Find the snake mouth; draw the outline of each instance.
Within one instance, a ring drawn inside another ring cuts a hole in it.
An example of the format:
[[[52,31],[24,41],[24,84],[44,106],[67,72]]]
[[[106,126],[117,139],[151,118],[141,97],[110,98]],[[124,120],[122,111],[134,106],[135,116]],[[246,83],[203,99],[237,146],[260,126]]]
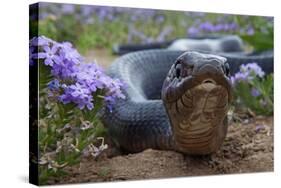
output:
[[[202,81],[201,86],[201,87],[205,89],[206,92],[209,92],[215,88],[216,88],[217,84],[215,83],[217,82],[212,79],[206,79]]]
[[[211,69],[209,65],[206,65],[204,69],[197,70],[191,75],[181,78],[175,78],[169,82],[164,83],[162,90],[162,100],[167,103],[172,103],[178,100],[187,91],[192,89],[199,85],[204,85],[205,88],[212,88],[219,85],[223,87],[227,90],[229,98],[229,103],[232,98],[232,88],[231,83],[229,78],[219,70],[212,68]]]
[[[202,84],[216,84],[216,82],[212,79],[206,79],[202,81]]]

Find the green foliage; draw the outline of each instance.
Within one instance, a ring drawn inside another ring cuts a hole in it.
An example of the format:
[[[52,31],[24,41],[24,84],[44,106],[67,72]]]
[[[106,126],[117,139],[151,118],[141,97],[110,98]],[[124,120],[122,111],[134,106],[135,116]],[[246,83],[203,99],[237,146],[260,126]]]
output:
[[[235,105],[243,105],[249,108],[253,111],[258,115],[272,115],[273,113],[273,74],[271,74],[266,76],[266,77],[262,79],[257,77],[252,80],[248,82],[241,81],[235,85],[234,91],[235,93],[236,98]],[[254,88],[259,94],[256,96],[251,93]]]
[[[38,36],[43,35],[56,41],[61,41],[59,42],[65,41],[69,41],[75,44],[76,44],[79,39],[80,33],[82,33],[83,28],[80,22],[75,19],[74,16],[68,15],[69,16],[64,16],[63,19],[57,18],[51,16],[43,20],[39,20]]]
[[[245,41],[246,41],[253,46],[256,51],[262,51],[266,50],[273,49],[273,33],[265,34],[259,33],[257,33],[251,36],[247,35],[241,35],[241,38]]]
[[[197,22],[202,23],[206,22],[217,23],[230,23],[234,22],[238,24],[239,28],[237,31],[220,31],[219,34],[237,34],[257,51],[273,49],[273,22],[270,18],[253,16],[226,15],[206,13],[205,16],[195,16],[187,15],[181,12],[159,10],[155,16],[145,20],[139,19],[131,22],[131,15],[124,13],[120,14],[113,20],[106,20],[100,21],[96,14],[91,17],[95,21],[91,23],[84,23],[75,16],[70,14],[57,17],[51,14],[46,18],[42,20],[39,20],[39,35],[44,35],[57,41],[69,41],[76,45],[80,51],[84,53],[93,48],[106,48],[110,49],[116,43],[128,43],[129,28],[132,26],[149,38],[155,39],[165,27],[171,27],[173,28],[172,32],[165,37],[165,40],[170,40],[187,36],[187,29],[192,26],[198,26]],[[131,42],[143,42],[139,37],[133,37]],[[155,20],[157,16],[163,16],[163,22],[156,22]],[[254,34],[248,34],[246,30],[250,28],[254,30]],[[37,25],[31,21],[31,29]]]
[[[251,22],[251,26],[254,32],[255,33],[248,35],[250,34],[244,33],[240,34],[241,38],[248,43],[253,46],[256,51],[260,51],[272,49],[273,49],[274,46],[273,41],[274,34],[273,36],[273,22],[274,21],[268,20],[272,18],[258,17],[249,17],[246,19],[242,19],[242,17],[237,16],[236,18],[237,22],[241,25],[249,25]]]
[[[73,104],[69,104],[65,105],[58,102],[48,95],[48,88],[46,88],[46,84],[50,81],[51,76],[48,68],[40,63],[40,81],[39,86],[40,84],[39,125],[39,135],[38,139],[40,156],[39,157],[39,182],[43,185],[48,181],[50,177],[59,177],[67,174],[63,169],[67,166],[69,166],[77,164],[83,156],[83,152],[88,149],[89,145],[93,144],[97,145],[101,145],[97,138],[106,136],[106,130],[101,123],[97,115],[98,111],[102,106],[102,101],[98,93],[94,97],[95,103],[95,107],[92,111],[79,109]]]

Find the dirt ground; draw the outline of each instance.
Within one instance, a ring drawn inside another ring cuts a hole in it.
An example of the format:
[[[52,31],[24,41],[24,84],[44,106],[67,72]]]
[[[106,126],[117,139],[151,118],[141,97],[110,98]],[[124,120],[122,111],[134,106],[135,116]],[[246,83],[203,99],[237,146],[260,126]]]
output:
[[[209,156],[184,156],[183,154],[172,151],[162,151],[149,149],[140,153],[130,154],[120,154],[113,157],[108,155],[109,151],[97,159],[83,159],[80,164],[72,167],[68,167],[64,170],[70,175],[56,179],[51,179],[48,184],[63,184],[68,183],[91,182],[116,181],[163,178],[208,175],[243,173],[262,172],[273,171],[273,117],[257,117],[242,123],[234,123],[230,124],[227,136],[220,150],[216,153]]]
[[[114,56],[109,50],[103,49],[92,49],[94,50],[89,50],[85,55],[85,61],[88,62],[92,62],[94,61],[101,66],[106,69],[118,56]]]

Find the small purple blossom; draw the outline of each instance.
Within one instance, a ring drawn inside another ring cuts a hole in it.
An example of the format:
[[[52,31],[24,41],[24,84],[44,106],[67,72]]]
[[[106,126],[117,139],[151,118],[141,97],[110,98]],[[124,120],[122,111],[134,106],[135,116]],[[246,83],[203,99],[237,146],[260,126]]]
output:
[[[62,13],[67,14],[73,14],[75,11],[75,5],[71,4],[63,4],[61,8]]]
[[[80,9],[82,16],[87,18],[88,17],[93,16],[94,11],[93,6],[81,5]]]
[[[43,46],[43,48],[44,52],[39,52],[37,56],[38,59],[44,59],[44,64],[46,65],[53,66],[55,64],[60,64],[62,60],[61,59],[59,55],[58,54],[58,50],[59,46],[55,44],[51,47],[46,45],[47,46]]]
[[[200,21],[196,21],[193,23],[197,23],[192,26],[188,28],[187,33],[188,35],[195,36],[200,33],[220,32],[230,32],[237,31],[239,27],[238,27],[237,23],[233,22],[225,23],[226,22],[212,23],[209,21],[202,22],[199,20]]]
[[[261,78],[265,75],[264,71],[261,68],[257,63],[249,63],[245,65],[243,64],[242,66],[241,64],[240,71],[244,72],[248,72],[250,76],[257,76]]]
[[[211,22],[205,21],[207,22],[204,22],[199,25],[199,29],[204,31],[208,31],[213,32],[214,30],[214,26]]]
[[[257,97],[261,95],[260,91],[258,89],[254,88],[251,89],[251,94],[253,97]]]
[[[29,65],[32,66],[36,63],[35,59],[37,55],[36,56],[35,49],[37,49],[33,46],[32,45],[29,49]]]
[[[247,30],[247,35],[251,35],[249,36],[254,35],[255,31],[253,27],[249,27]]]
[[[71,43],[69,42],[63,42],[60,46],[62,50],[60,52],[61,58],[63,58],[69,61],[71,61],[75,64],[79,64],[79,63],[84,60],[83,59],[81,55],[79,54],[77,50],[73,48]]]
[[[60,83],[58,79],[54,79],[48,83],[48,88],[51,90],[58,90],[60,86]]]
[[[257,124],[255,127],[255,131],[258,132],[264,129],[265,129],[265,125],[261,124]]]
[[[265,74],[261,67],[256,64],[258,63],[249,63],[247,64],[242,64],[240,67],[240,71],[235,74],[235,75],[231,77],[231,81],[234,85],[235,84],[242,81],[247,82],[248,82],[252,80],[256,77],[258,77],[262,78]]]
[[[158,15],[155,20],[157,24],[158,23],[159,24],[164,22],[165,21],[165,17],[162,15]]]
[[[247,81],[248,79],[248,73],[244,72],[240,72],[236,73],[233,77],[232,75],[231,80],[232,84],[236,84],[234,83],[242,81]]]
[[[87,86],[91,91],[92,92],[96,92],[97,89],[102,89],[106,86],[103,78],[106,77],[101,67],[98,66],[94,63],[90,63],[88,64],[82,64],[77,67],[77,70],[74,75],[73,75],[78,82]],[[108,81],[110,83],[111,80],[109,79],[110,80],[105,80]]]
[[[35,37],[30,40],[30,46],[34,47],[39,46],[46,46],[53,42],[55,42],[48,38],[47,38],[44,36],[38,36],[40,37]]]
[[[85,109],[92,110],[94,107],[95,98],[94,97],[98,90],[102,97],[107,108],[111,111],[117,99],[125,99],[125,95],[121,92],[125,85],[118,79],[113,79],[105,74],[102,68],[94,63],[84,63],[82,57],[77,50],[72,47],[71,43],[68,42],[58,43],[42,36],[43,37],[33,38],[30,42],[30,65],[35,64],[34,59],[39,59],[47,66],[51,66],[51,73],[54,79],[47,84],[48,88],[50,91],[49,96],[55,97],[64,104],[72,103],[76,104],[79,109]]]
[[[59,99],[62,103],[67,104],[71,102],[77,104],[78,108],[82,110],[83,109],[86,107],[90,110],[92,110],[94,106],[93,105],[92,100],[93,102],[93,98],[89,89],[86,87],[78,83],[75,84],[71,85],[70,85],[65,88],[64,92],[60,97],[59,95]]]
[[[117,98],[121,99],[125,99],[126,97],[122,92],[121,88],[126,86],[118,79],[114,79],[116,80],[111,80],[113,81],[109,83],[109,89],[107,91],[104,99],[107,106],[111,113],[113,107],[115,103]]]
[[[195,36],[199,34],[200,32],[201,31],[197,28],[193,26],[191,27],[189,27],[187,31],[188,35],[193,36]]]
[[[66,87],[63,94],[59,96],[59,100],[64,104],[67,104],[71,102],[77,104],[78,108],[82,110],[83,109],[86,107],[90,110],[92,110],[94,107],[93,103],[93,98],[91,94],[91,91],[85,86],[81,84],[77,83],[76,84],[70,85]]]

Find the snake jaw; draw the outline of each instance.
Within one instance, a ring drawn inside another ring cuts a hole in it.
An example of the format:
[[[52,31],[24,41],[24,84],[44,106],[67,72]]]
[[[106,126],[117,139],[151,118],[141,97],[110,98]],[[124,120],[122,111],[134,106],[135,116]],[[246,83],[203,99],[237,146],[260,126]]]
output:
[[[169,72],[162,89],[162,99],[169,117],[177,150],[184,153],[193,154],[208,154],[214,152],[219,148],[225,137],[227,132],[226,117],[230,100],[231,100],[231,86],[225,66],[226,59],[218,56],[211,55],[194,52],[188,52],[180,56]],[[180,68],[180,72],[176,69]]]

